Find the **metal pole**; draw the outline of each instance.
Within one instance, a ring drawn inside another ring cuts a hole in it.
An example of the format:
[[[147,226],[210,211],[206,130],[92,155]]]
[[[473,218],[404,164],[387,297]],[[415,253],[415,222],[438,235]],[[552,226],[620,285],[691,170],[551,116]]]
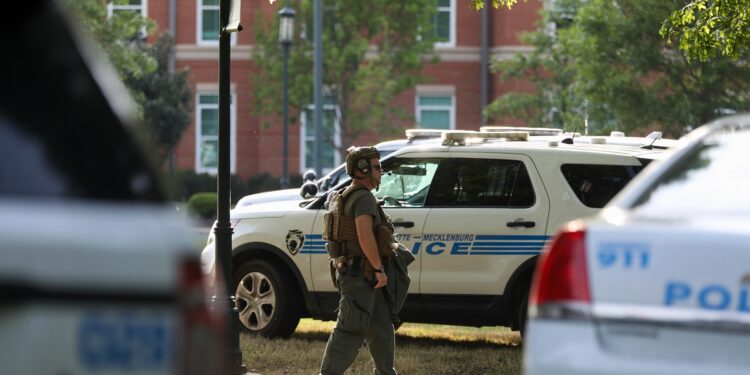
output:
[[[238,313],[233,294],[231,240],[233,230],[229,222],[230,200],[230,106],[230,33],[225,30],[229,20],[230,0],[221,0],[220,7],[221,27],[219,45],[219,123],[218,154],[217,193],[217,222],[215,228],[215,242],[216,260],[219,267],[216,273],[217,282],[221,282],[226,288],[225,295],[219,297],[218,292],[212,297],[215,308],[226,312],[229,328],[228,343],[227,373],[234,375],[245,374],[247,370],[242,363],[242,354],[239,348]]]
[[[487,117],[484,112],[485,109],[488,103],[488,82],[489,78],[488,73],[489,62],[488,55],[488,41],[489,37],[488,32],[488,21],[487,0],[484,0],[484,5],[481,11],[481,39],[480,62],[481,66],[480,71],[480,116],[482,125],[487,125]]]
[[[314,93],[314,115],[315,137],[314,158],[315,170],[317,176],[322,176],[322,113],[323,109],[322,100],[322,79],[323,71],[322,60],[323,56],[322,51],[322,12],[323,0],[314,0]]]
[[[168,60],[168,71],[171,77],[174,73],[176,55],[175,57],[176,39],[176,0],[169,0],[168,5],[168,24],[170,36],[172,39],[172,44],[170,48]],[[170,177],[174,175],[175,163],[175,157],[174,150],[171,146],[168,151],[168,169]]]
[[[289,187],[288,165],[288,67],[289,47],[289,43],[283,43],[284,56],[283,59],[283,160],[282,173],[281,186],[284,190]]]

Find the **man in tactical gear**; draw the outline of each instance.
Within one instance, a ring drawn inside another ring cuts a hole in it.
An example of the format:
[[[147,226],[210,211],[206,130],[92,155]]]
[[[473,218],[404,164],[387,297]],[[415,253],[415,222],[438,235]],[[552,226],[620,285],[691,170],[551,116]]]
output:
[[[344,216],[354,220],[356,227],[356,239],[341,240],[342,256],[338,257],[336,272],[336,281],[341,295],[336,325],[328,341],[320,369],[322,375],[339,375],[344,373],[354,361],[363,342],[365,340],[373,360],[376,374],[395,375],[394,362],[395,343],[394,330],[389,309],[383,289],[388,283],[388,278],[385,272],[374,229],[384,220],[380,213],[377,201],[371,190],[379,187],[382,174],[378,151],[373,147],[352,147],[347,150],[346,170],[348,175],[352,177],[351,191],[344,193]]]

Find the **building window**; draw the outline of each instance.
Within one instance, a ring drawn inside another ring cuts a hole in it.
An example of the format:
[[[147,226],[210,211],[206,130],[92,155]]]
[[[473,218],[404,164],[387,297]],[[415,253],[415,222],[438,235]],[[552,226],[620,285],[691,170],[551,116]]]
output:
[[[326,174],[342,163],[340,155],[338,151],[341,144],[341,136],[340,127],[338,119],[338,107],[333,104],[325,104],[323,109],[322,124],[321,155],[321,173]],[[314,105],[309,105],[306,109],[301,117],[301,149],[300,174],[306,170],[315,168],[315,137],[314,114]]]
[[[451,95],[418,95],[416,105],[416,118],[418,126],[422,128],[437,129],[455,129],[455,98]]]
[[[197,8],[197,25],[196,29],[197,33],[197,40],[198,44],[218,45],[219,41],[220,27],[220,0],[196,0]],[[230,39],[232,45],[236,45],[236,33],[232,33]]]
[[[432,23],[436,39],[435,47],[451,47],[455,45],[455,13],[455,0],[437,0],[437,9],[436,13],[433,17]]]
[[[216,173],[218,166],[218,146],[219,124],[219,96],[215,93],[202,93],[197,96],[196,115],[196,172],[201,173]],[[235,104],[235,99],[233,94],[230,99],[230,169],[233,174],[235,170],[235,131],[236,127]]]
[[[141,16],[146,17],[147,15],[147,0],[112,0],[107,4],[108,16],[111,17],[114,15],[121,14],[128,12],[133,13],[137,13]]]

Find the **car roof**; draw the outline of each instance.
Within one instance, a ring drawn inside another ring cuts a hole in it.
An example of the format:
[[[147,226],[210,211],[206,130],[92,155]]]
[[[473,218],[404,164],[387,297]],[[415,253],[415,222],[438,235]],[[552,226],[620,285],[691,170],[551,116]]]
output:
[[[528,136],[522,141],[510,141],[506,139],[490,139],[461,142],[433,141],[413,146],[394,152],[394,156],[416,151],[425,152],[454,152],[459,153],[482,152],[519,152],[542,153],[591,153],[651,158],[658,158],[662,155],[664,146],[654,147],[648,147],[648,143],[654,143],[646,137],[575,137],[572,144],[562,143],[564,137],[554,136]],[[661,145],[676,145],[678,141],[662,139]],[[471,134],[473,132],[455,132]]]

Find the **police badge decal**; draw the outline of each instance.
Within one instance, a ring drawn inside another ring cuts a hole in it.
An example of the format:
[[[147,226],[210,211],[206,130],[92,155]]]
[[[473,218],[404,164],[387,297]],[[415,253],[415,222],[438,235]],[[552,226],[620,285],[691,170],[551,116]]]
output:
[[[287,249],[291,255],[295,255],[299,252],[303,245],[305,239],[302,231],[298,230],[290,230],[286,237],[286,243]]]

